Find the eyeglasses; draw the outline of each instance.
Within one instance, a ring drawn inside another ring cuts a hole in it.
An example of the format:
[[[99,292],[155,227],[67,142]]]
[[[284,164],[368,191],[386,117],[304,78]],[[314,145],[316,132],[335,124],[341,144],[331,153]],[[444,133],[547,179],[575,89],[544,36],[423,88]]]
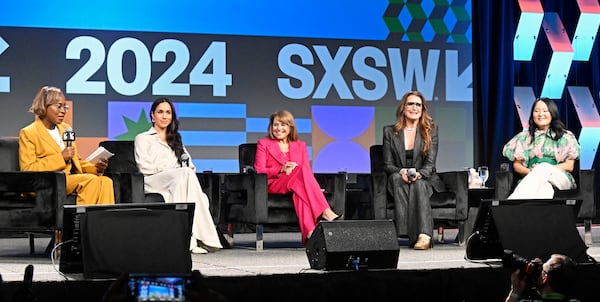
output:
[[[405,105],[406,107],[411,106],[422,107],[422,104],[417,102],[409,102],[405,103]]]
[[[54,103],[56,104],[52,104],[48,106],[55,106],[59,111],[64,109],[65,112],[68,112],[70,108],[71,107],[67,104],[59,103]]]

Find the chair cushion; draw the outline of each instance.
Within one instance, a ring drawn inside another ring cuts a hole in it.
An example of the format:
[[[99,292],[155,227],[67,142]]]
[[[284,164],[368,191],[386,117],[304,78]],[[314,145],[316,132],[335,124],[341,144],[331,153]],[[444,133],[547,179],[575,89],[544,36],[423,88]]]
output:
[[[0,171],[20,171],[19,162],[19,151],[18,138],[14,137],[0,137]]]
[[[456,208],[456,194],[453,192],[436,192],[431,196],[430,201],[432,209],[441,208]],[[388,200],[387,207],[389,209],[394,209],[394,204],[393,197],[390,195],[387,200]]]
[[[293,209],[294,207],[292,200],[292,195],[293,194],[290,193],[286,194],[269,194],[268,196],[267,205],[270,210],[270,208],[287,209]]]
[[[456,194],[453,192],[437,192],[432,195],[430,199],[431,207],[434,208],[455,208],[456,206]]]
[[[146,193],[145,196],[144,202],[147,203],[153,203],[164,202],[164,199],[162,195],[158,193]]]
[[[134,141],[102,141],[99,145],[105,148],[116,155],[109,159],[109,163],[107,168],[105,172],[109,173],[113,172],[126,173],[139,173],[135,159],[134,148]]]

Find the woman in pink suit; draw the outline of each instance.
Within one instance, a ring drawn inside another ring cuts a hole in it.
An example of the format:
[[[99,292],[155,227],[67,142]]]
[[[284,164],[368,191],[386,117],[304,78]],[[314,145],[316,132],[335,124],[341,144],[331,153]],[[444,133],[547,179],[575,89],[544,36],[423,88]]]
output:
[[[283,194],[293,191],[293,200],[301,231],[303,244],[306,244],[317,224],[320,219],[330,221],[338,219],[339,215],[332,211],[315,178],[310,165],[306,143],[299,140],[297,130],[293,116],[290,112],[284,110],[273,113],[270,117],[268,129],[268,136],[258,141],[255,165],[256,172],[267,174],[268,182],[268,193]]]

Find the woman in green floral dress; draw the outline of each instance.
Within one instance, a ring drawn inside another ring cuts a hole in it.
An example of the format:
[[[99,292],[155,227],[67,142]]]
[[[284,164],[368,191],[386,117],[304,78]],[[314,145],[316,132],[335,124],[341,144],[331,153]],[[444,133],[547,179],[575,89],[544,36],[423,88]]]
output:
[[[513,162],[514,171],[523,176],[518,185],[508,199],[552,199],[554,194],[554,187],[562,190],[575,188],[576,184],[571,174],[575,161],[579,159],[581,148],[576,138],[572,132],[566,129],[565,125],[560,119],[558,108],[555,102],[547,98],[537,98],[533,105],[529,120],[529,129],[514,136],[503,148],[503,155]]]

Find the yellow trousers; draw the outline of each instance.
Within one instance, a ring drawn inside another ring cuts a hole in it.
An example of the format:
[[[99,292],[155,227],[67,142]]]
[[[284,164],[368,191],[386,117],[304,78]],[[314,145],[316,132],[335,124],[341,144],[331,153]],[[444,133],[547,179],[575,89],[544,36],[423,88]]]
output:
[[[96,175],[87,173],[83,174],[66,174],[66,191],[67,195],[75,193],[77,194],[76,205],[82,205],[109,204],[115,204],[113,182],[109,177]]]

